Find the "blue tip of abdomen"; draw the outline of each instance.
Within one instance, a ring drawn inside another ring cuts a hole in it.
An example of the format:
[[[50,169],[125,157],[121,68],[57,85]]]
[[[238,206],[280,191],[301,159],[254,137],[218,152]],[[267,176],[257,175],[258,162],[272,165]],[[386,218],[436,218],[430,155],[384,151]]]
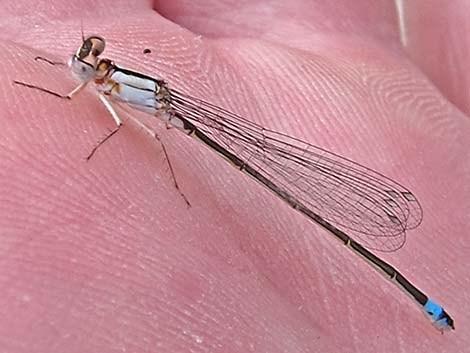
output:
[[[451,329],[455,329],[453,319],[446,312],[442,307],[432,300],[428,299],[423,308],[435,326],[441,331]]]

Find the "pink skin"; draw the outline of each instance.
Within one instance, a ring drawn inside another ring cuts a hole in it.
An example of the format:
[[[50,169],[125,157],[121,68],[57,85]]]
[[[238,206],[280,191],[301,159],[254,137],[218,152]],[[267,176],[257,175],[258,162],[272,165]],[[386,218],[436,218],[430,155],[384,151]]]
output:
[[[63,2],[18,0],[10,3],[3,22],[0,164],[0,351],[17,352],[384,352],[458,352],[469,345],[469,324],[468,239],[470,195],[469,119],[461,111],[468,111],[470,95],[454,94],[468,88],[468,66],[454,67],[454,63],[468,63],[454,43],[443,43],[438,50],[454,52],[460,59],[422,64],[420,50],[436,43],[434,28],[420,29],[421,22],[408,18],[409,41],[420,46],[405,49],[417,62],[411,63],[400,43],[395,10],[390,1],[339,1],[313,4],[312,0],[276,2],[231,1],[159,1],[156,9],[179,25],[167,20],[142,2],[91,1]],[[129,122],[87,162],[83,158],[114,123],[90,87],[71,102],[11,84],[15,78],[65,93],[75,86],[66,69],[32,61],[37,54],[64,61],[80,44],[80,19],[86,34],[100,34],[108,40],[105,55],[123,66],[165,77],[173,86],[237,112],[257,122],[322,146],[380,171],[412,189],[421,201],[425,218],[419,229],[410,232],[405,249],[383,256],[453,315],[457,331],[440,336],[409,298],[322,230],[205,149],[175,130],[159,127],[182,189],[193,205],[189,210],[173,187],[159,145]],[[464,28],[464,17],[440,22],[439,39],[452,27]],[[440,92],[419,69],[431,75],[445,69],[452,88],[442,78],[437,80]],[[464,13],[465,0],[447,5],[463,8],[442,13]],[[468,25],[457,40],[468,43]],[[429,16],[437,16],[443,10],[426,8]],[[417,16],[417,9],[407,8],[405,13]]]

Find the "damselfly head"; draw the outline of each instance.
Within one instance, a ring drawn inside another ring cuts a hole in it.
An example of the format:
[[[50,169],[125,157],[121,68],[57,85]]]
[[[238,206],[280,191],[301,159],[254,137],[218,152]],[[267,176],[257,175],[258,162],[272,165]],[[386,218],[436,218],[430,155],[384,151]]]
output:
[[[98,56],[105,50],[105,43],[104,39],[98,36],[92,35],[84,39],[76,54],[71,57],[68,62],[68,65],[71,69],[73,75],[83,82],[90,81],[94,79],[99,60]]]

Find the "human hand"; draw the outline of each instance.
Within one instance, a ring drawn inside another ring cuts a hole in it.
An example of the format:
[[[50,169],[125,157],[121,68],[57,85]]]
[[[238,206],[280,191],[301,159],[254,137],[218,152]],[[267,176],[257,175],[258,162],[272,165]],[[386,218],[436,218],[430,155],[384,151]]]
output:
[[[303,2],[282,4],[263,3],[255,6],[240,2],[230,6],[159,1],[159,11],[207,37],[199,36],[161,17],[145,4],[101,2],[93,7],[87,3],[37,2],[34,14],[29,3],[16,2],[10,13],[27,15],[28,23],[15,22],[4,35],[17,43],[4,43],[2,113],[0,215],[2,260],[0,287],[4,297],[0,326],[0,346],[10,351],[109,352],[121,350],[171,352],[185,351],[236,352],[392,351],[405,346],[421,350],[422,342],[431,342],[426,350],[458,350],[465,342],[459,327],[466,327],[462,308],[468,308],[465,285],[455,279],[466,276],[468,247],[465,236],[469,198],[465,188],[469,184],[468,119],[455,109],[408,60],[400,48],[394,11],[366,3],[373,22],[364,20],[365,6],[317,8]],[[173,86],[238,113],[261,124],[331,150],[387,174],[416,192],[424,209],[423,226],[410,233],[406,248],[385,257],[456,317],[457,331],[441,338],[405,296],[320,229],[202,147],[175,131],[161,128],[180,186],[193,205],[189,211],[173,187],[159,146],[129,123],[87,163],[83,158],[114,122],[90,89],[69,102],[10,84],[16,78],[65,93],[75,86],[66,70],[32,61],[39,54],[66,61],[80,43],[80,19],[87,34],[103,35],[109,44],[104,55],[122,66],[163,77]],[[151,48],[152,54],[143,54],[143,48]]]

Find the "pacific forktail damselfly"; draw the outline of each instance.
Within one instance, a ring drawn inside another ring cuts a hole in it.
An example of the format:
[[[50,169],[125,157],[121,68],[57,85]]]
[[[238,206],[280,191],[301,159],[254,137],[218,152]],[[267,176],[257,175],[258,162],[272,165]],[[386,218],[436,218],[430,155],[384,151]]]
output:
[[[388,277],[420,306],[439,330],[454,329],[454,321],[441,306],[430,299],[393,267],[365,248],[383,251],[394,251],[404,245],[406,230],[417,228],[422,219],[422,209],[414,194],[390,178],[350,160],[305,142],[265,128],[224,109],[200,99],[190,96],[170,87],[164,80],[119,67],[111,60],[99,57],[105,49],[105,42],[100,36],[90,36],[82,39],[81,46],[68,62],[74,76],[82,83],[70,93],[64,96],[44,88],[18,81],[13,81],[17,84],[40,90],[68,100],[84,88],[88,83],[93,82],[100,98],[115,120],[117,127],[103,142],[119,130],[122,123],[110,102],[116,102],[153,115],[187,135],[201,142],[221,156],[241,171],[255,179],[292,207],[327,230],[378,271]],[[136,118],[132,119],[154,137],[159,137]]]

